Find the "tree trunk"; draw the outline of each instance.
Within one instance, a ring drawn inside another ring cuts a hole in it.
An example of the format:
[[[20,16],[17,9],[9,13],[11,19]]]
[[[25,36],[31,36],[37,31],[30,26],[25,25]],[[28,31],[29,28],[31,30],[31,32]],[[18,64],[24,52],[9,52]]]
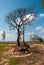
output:
[[[25,46],[24,34],[24,24],[23,26],[23,42]]]
[[[19,31],[19,27],[17,30],[18,37],[17,38],[17,45],[20,46],[20,40]]]

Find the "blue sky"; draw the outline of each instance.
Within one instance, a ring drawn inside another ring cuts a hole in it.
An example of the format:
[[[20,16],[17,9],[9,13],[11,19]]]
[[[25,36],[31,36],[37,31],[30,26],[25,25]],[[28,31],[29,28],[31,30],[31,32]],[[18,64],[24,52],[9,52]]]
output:
[[[9,30],[9,28],[5,20],[5,16],[10,12],[18,8],[26,8],[30,6],[34,3],[35,9],[37,10],[38,14],[35,20],[36,21],[32,21],[32,24],[29,26],[30,25],[26,26],[25,33],[25,40],[29,40],[30,38],[30,33],[33,34],[34,34],[38,35],[44,39],[44,9],[41,9],[40,2],[40,0],[0,0],[0,41],[2,41],[2,35],[1,35],[3,31],[3,29],[6,33],[6,37],[5,41],[16,41],[17,34],[16,30]]]

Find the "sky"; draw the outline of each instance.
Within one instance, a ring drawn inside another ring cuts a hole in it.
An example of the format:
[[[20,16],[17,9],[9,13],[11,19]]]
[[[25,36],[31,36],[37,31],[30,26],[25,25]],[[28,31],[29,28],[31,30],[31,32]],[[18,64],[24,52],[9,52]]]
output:
[[[6,36],[5,41],[16,41],[17,37],[17,33],[16,30],[11,30],[10,31],[9,26],[6,22],[5,18],[8,13],[14,11],[12,10],[16,10],[18,8],[26,8],[33,5],[34,3],[35,9],[36,10],[38,15],[37,16],[33,22],[32,20],[32,23],[29,27],[29,25],[25,27],[25,41],[29,41],[30,39],[30,34],[35,35],[37,35],[43,38],[44,40],[44,9],[41,9],[41,7],[40,0],[0,0],[0,41],[2,41],[2,34],[4,30],[6,32]]]

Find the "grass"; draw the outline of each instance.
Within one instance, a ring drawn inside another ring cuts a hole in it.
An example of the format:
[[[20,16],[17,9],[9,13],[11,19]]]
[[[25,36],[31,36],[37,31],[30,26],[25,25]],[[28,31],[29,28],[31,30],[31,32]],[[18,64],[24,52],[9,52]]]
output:
[[[11,58],[10,61],[9,65],[10,64],[11,65],[15,65],[19,64],[22,60],[22,58]]]
[[[8,47],[8,44],[0,44],[0,60],[2,56],[2,55],[5,50],[8,50],[4,47]]]
[[[5,50],[5,47],[8,47],[8,44],[0,44],[0,50],[1,52]]]
[[[37,63],[39,59],[40,61],[41,54],[35,54],[37,53],[34,54],[31,56],[26,57],[22,58],[13,58],[15,57],[10,58],[10,60],[9,64],[12,65],[24,65],[22,64],[29,65],[33,65],[34,64],[35,65],[36,61]]]

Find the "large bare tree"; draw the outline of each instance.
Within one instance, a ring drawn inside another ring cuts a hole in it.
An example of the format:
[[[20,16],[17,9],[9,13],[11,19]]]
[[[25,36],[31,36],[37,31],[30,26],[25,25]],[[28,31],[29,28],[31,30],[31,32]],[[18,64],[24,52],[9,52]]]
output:
[[[30,24],[33,19],[35,16],[35,12],[33,7],[28,7],[30,8],[21,8],[17,9],[14,11],[9,13],[6,17],[7,23],[10,25],[10,29],[15,29],[16,28],[18,36],[17,34],[17,45],[20,46],[20,40],[19,42],[20,38],[20,30],[22,26],[23,28],[23,36],[24,34],[24,25]],[[23,42],[24,40],[24,35],[23,37]]]

